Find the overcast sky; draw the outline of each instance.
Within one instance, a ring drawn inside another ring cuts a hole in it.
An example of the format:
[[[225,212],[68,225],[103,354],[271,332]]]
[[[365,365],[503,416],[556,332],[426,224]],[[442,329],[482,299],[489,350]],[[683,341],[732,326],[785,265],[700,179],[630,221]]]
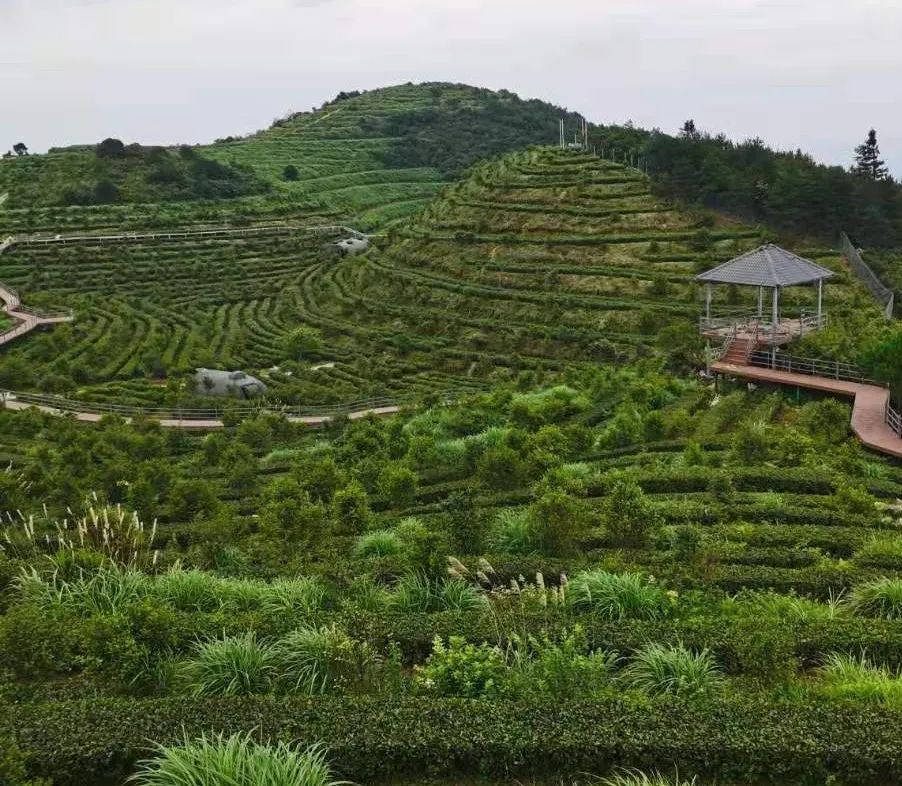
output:
[[[397,0],[0,0],[0,148],[22,141],[38,152],[52,145],[95,142],[107,136],[148,143],[204,142],[265,127],[277,116],[318,105],[342,90],[370,88],[409,81],[446,80],[512,90],[525,97],[539,97],[584,113],[594,122],[633,122],[673,132],[690,116],[705,130],[722,131],[737,139],[759,136],[779,148],[802,148],[824,162],[846,164],[871,125],[877,128],[883,154],[897,175],[902,175],[902,0]]]

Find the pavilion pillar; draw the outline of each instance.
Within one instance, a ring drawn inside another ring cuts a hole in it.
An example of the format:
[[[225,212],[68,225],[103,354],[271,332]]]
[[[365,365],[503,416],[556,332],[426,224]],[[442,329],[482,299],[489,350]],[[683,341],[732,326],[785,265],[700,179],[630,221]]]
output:
[[[706,321],[710,324],[711,314],[711,305],[713,293],[713,288],[710,282],[706,284]]]
[[[758,302],[757,315],[760,320],[763,316],[763,309],[764,287],[759,285],[758,290]]]
[[[779,296],[780,290],[779,286],[774,286],[773,291],[772,316],[772,333],[773,337],[772,346],[772,357],[775,365],[777,331],[779,322]]]
[[[822,316],[823,287],[823,279],[818,279],[818,294],[817,307],[818,327],[820,327]]]

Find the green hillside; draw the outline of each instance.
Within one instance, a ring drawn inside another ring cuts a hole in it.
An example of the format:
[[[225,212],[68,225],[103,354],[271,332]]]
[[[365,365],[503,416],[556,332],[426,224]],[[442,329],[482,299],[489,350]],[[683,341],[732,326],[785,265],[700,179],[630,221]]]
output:
[[[442,187],[443,182],[482,157],[554,140],[563,110],[541,101],[523,101],[513,94],[457,85],[435,84],[399,86],[339,97],[313,112],[295,114],[248,138],[227,138],[213,145],[170,150],[129,145],[112,157],[98,154],[93,147],[65,149],[45,155],[0,160],[0,193],[10,194],[0,216],[0,233],[95,228],[115,229],[178,226],[195,223],[253,223],[314,218],[354,224],[365,230],[376,229],[422,208]],[[568,115],[569,122],[575,126],[576,115]]]
[[[315,111],[291,115],[255,135],[188,149],[80,148],[0,162],[0,233],[61,235],[47,244],[22,239],[0,254],[0,281],[36,309],[73,309],[74,321],[35,330],[0,349],[0,785],[5,786],[297,786],[520,786],[880,786],[902,782],[902,464],[864,449],[850,431],[850,402],[816,392],[708,378],[698,321],[705,303],[695,275],[765,242],[778,242],[834,272],[823,292],[829,326],[791,345],[791,353],[860,363],[876,340],[899,335],[824,232],[837,217],[813,223],[812,162],[756,148],[755,164],[729,164],[749,150],[700,138],[675,141],[629,127],[592,127],[607,157],[555,147],[558,107],[465,86],[427,83],[342,95]],[[243,369],[266,382],[270,397],[253,410],[192,391],[191,374],[198,367]],[[96,423],[65,416],[58,397],[25,411],[26,390],[93,402]],[[322,224],[372,232],[364,252],[340,257]],[[716,292],[715,314],[750,311],[757,292],[725,285]],[[815,310],[817,290],[787,286],[780,295],[785,319]],[[288,417],[284,407],[363,401],[315,424]],[[783,173],[756,213],[744,188],[751,173]],[[900,285],[900,254],[890,247],[864,253],[888,282]],[[868,367],[898,383],[898,345],[885,340]],[[114,404],[179,409],[171,422],[115,416]],[[786,166],[808,184],[784,220],[772,220],[787,193]],[[193,431],[189,409],[217,406],[221,418]],[[896,193],[888,183],[881,235],[892,238]],[[656,153],[653,177],[620,161]],[[870,410],[883,417],[882,391],[866,387]],[[112,233],[104,242],[67,238],[70,233]],[[870,214],[869,185],[851,216]]]

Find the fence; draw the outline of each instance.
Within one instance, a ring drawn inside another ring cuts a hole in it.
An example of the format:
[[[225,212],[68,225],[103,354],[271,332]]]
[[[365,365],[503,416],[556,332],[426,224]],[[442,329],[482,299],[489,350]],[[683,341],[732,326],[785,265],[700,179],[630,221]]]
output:
[[[219,421],[225,416],[243,418],[265,413],[279,414],[292,419],[312,418],[325,421],[339,417],[381,410],[413,406],[430,397],[418,396],[377,397],[333,405],[293,405],[266,401],[211,408],[154,408],[74,400],[55,395],[22,392],[0,389],[0,408],[11,402],[53,410],[58,413],[66,413],[90,415],[117,415],[125,418],[146,417],[158,420],[187,421]],[[436,403],[448,405],[456,402],[473,392],[451,390],[438,395]]]
[[[236,228],[217,228],[190,230],[181,229],[168,231],[137,233],[122,233],[114,235],[62,235],[48,236],[32,235],[9,237],[3,245],[3,250],[20,245],[30,246],[35,245],[102,244],[152,241],[171,241],[175,240],[232,237],[243,237],[257,235],[275,235],[298,234],[327,235],[346,234],[356,238],[362,239],[368,236],[352,228],[340,225],[307,226],[285,225]]]
[[[781,353],[772,353],[768,351],[758,350],[751,353],[749,361],[751,365],[791,373],[814,376],[871,385],[884,386],[884,383],[866,377],[863,370],[854,365],[840,362],[786,355]]]
[[[892,320],[894,315],[894,292],[884,285],[870,267],[866,264],[858,251],[851,242],[847,235],[844,231],[841,235],[842,253],[858,276],[867,287],[876,299],[884,308],[886,320]]]
[[[902,414],[892,408],[888,400],[885,419],[886,422],[894,432],[902,438]]]

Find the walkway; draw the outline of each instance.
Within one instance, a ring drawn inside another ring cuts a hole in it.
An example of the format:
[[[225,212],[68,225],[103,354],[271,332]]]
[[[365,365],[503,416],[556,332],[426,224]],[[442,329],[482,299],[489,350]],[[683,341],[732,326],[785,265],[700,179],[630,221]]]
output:
[[[732,362],[721,361],[712,364],[711,370],[716,373],[743,378],[759,382],[785,385],[831,393],[854,399],[851,423],[852,430],[858,439],[869,448],[902,459],[902,438],[891,429],[885,420],[890,390],[875,385],[776,370]]]
[[[0,333],[0,347],[27,333],[38,327],[72,321],[74,316],[70,313],[47,314],[22,306],[18,294],[13,290],[0,283],[0,301],[2,301],[2,311],[14,320],[14,325],[7,331]]]
[[[18,400],[14,392],[0,398],[0,408],[15,411],[23,411],[34,409],[56,416],[70,416],[79,422],[98,423],[107,413],[66,408],[62,409],[50,405]],[[210,431],[225,428],[222,419],[193,417],[189,416],[185,418],[167,417],[157,419],[163,428],[175,428],[199,431]],[[343,414],[350,420],[357,420],[371,415],[379,417],[401,413],[402,405],[389,405],[360,408]],[[289,422],[313,426],[322,426],[334,420],[337,415],[287,415]],[[132,418],[126,415],[125,422],[131,422]]]

